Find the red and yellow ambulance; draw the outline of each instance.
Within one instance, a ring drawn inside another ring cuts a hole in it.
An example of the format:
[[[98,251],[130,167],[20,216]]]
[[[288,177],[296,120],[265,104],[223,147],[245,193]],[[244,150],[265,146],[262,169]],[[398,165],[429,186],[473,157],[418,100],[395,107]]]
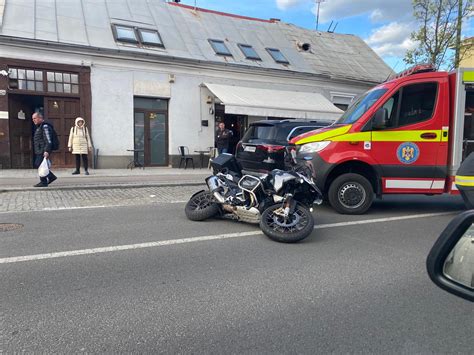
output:
[[[435,71],[430,65],[418,65],[375,87],[360,97],[333,125],[295,137],[291,142],[297,146],[297,157],[311,166],[316,184],[326,195],[332,207],[340,213],[359,214],[366,212],[375,197],[387,194],[458,194],[454,179],[456,172],[464,158],[474,151],[474,69],[462,68],[450,73]]]

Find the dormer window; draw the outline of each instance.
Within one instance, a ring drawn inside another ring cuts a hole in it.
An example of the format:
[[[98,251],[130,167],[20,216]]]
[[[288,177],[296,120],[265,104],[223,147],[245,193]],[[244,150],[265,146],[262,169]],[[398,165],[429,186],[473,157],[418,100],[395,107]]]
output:
[[[116,41],[131,43],[138,43],[138,40],[135,31],[134,27],[130,27],[118,25],[113,25]]]
[[[231,52],[229,50],[225,44],[224,41],[220,40],[217,40],[209,39],[209,42],[214,50],[216,54],[226,56],[232,56]]]
[[[164,45],[160,35],[157,30],[126,26],[122,25],[114,24],[112,26],[115,39],[118,42],[122,42],[127,43],[136,44],[140,46],[147,46],[164,47]]]
[[[289,62],[281,52],[279,49],[271,48],[266,48],[267,51],[277,63],[285,64],[289,64]]]
[[[238,44],[239,47],[247,59],[256,60],[261,60],[261,59],[257,53],[253,48],[251,45],[242,44]]]

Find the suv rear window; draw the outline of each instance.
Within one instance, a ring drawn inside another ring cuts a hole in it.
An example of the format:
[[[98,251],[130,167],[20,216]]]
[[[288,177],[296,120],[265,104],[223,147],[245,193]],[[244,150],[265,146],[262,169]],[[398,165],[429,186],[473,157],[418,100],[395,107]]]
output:
[[[242,143],[267,143],[271,144],[276,143],[280,143],[284,144],[287,143],[287,137],[290,132],[294,127],[293,126],[279,125],[257,124],[250,126],[242,139]]]
[[[251,143],[276,144],[274,143],[282,144],[286,144],[288,140],[296,136],[321,127],[323,125],[311,126],[301,126],[293,124],[273,125],[262,123],[264,124],[254,124],[249,127],[242,139],[242,143]]]

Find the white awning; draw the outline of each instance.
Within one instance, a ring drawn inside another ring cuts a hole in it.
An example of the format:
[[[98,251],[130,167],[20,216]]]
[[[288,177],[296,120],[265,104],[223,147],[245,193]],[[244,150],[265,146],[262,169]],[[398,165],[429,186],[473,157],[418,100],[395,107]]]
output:
[[[308,119],[314,119],[330,121],[334,121],[342,115],[343,111],[338,108],[322,95],[317,93],[275,90],[267,89],[204,83],[204,84],[214,95],[220,99],[225,106],[225,113],[234,114],[255,116]]]

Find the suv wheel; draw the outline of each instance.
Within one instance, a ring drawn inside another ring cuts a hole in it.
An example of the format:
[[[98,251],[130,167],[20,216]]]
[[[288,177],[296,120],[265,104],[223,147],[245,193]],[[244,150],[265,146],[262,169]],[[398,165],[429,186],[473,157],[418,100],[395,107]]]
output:
[[[362,175],[351,173],[347,173],[336,178],[332,183],[329,189],[328,194],[329,201],[332,207],[338,212],[342,214],[364,214],[370,207],[374,197],[373,189],[371,183]]]

